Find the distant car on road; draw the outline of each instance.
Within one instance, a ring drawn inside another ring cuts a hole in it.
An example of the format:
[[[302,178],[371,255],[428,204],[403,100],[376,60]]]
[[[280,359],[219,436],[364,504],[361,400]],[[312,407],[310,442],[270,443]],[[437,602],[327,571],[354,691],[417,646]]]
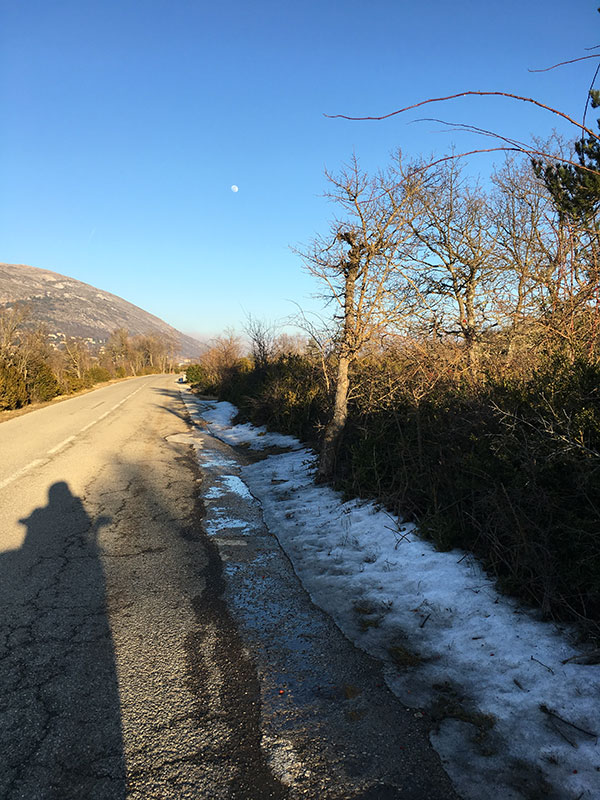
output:
[[[187,378],[186,376],[182,376],[178,378],[178,382],[181,383],[188,383]]]

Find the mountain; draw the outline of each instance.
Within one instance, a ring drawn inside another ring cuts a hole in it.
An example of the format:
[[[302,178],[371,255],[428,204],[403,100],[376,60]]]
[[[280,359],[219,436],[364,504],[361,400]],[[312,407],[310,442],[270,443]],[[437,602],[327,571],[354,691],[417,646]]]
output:
[[[179,345],[181,357],[196,358],[203,348],[200,342],[182,333],[155,316],[117,296],[82,282],[48,270],[22,265],[0,263],[0,308],[24,302],[30,310],[29,318],[32,322],[45,324],[51,337],[58,340],[68,337],[80,337],[97,344],[103,344],[116,328],[126,328],[131,335],[151,333],[175,340]]]

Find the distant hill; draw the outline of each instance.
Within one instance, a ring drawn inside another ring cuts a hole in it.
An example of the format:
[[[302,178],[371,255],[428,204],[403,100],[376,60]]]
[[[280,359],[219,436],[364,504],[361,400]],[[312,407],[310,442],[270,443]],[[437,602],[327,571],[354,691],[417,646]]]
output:
[[[22,265],[0,263],[0,308],[23,302],[30,308],[30,321],[45,324],[52,338],[59,340],[65,337],[80,337],[97,344],[103,344],[116,328],[126,328],[131,335],[151,333],[175,340],[179,345],[181,357],[196,358],[202,349],[200,342],[182,333],[155,316],[117,296],[82,282],[48,270]]]

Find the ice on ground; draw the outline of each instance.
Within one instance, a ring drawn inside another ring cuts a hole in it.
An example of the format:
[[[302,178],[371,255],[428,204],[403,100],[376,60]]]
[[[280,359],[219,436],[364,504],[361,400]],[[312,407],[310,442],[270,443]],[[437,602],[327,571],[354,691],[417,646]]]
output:
[[[198,455],[199,462],[203,467],[210,468],[233,468],[237,465],[233,460],[217,456],[213,454],[208,455],[199,450]]]
[[[249,491],[245,483],[236,475],[225,475],[220,477],[218,484],[211,487],[205,494],[205,499],[211,500],[221,498],[225,493],[229,492],[234,493],[246,500],[253,501],[255,500]]]
[[[299,442],[291,437],[276,433],[269,433],[264,427],[258,428],[250,424],[234,425],[232,421],[238,412],[237,408],[228,402],[216,402],[203,401],[202,417],[207,422],[212,433],[230,444],[237,445],[243,444],[248,446],[252,449],[259,450],[274,447],[281,447],[299,449],[301,446]],[[184,400],[189,403],[193,395],[182,393]]]
[[[407,705],[445,718],[432,740],[462,796],[479,800],[493,785],[496,800],[518,800],[535,795],[567,800],[600,797],[600,665],[586,665],[567,661],[579,654],[572,644],[572,631],[541,621],[538,615],[499,593],[473,557],[461,551],[440,552],[418,536],[415,526],[396,519],[372,503],[342,501],[338,493],[314,483],[315,455],[290,437],[276,435],[278,445],[293,449],[244,468],[241,475],[254,497],[262,503],[266,525],[277,536],[313,601],[333,616],[341,630],[359,646],[387,663],[386,679],[391,690]],[[217,403],[202,415],[212,433],[227,442],[251,444],[266,439],[262,431],[249,425],[231,426],[236,409],[228,403]]]
[[[224,515],[220,515],[218,509],[212,509],[212,512],[215,517],[205,521],[204,526],[208,534],[212,536],[220,533],[226,530],[234,530],[239,533],[244,533],[250,531],[250,526],[246,521],[230,517]]]
[[[219,486],[212,486],[204,495],[204,500],[212,500],[221,498],[225,493],[223,489]]]
[[[249,491],[246,485],[240,478],[235,475],[222,476],[222,481],[228,491],[232,492],[249,501],[254,501],[253,497]]]

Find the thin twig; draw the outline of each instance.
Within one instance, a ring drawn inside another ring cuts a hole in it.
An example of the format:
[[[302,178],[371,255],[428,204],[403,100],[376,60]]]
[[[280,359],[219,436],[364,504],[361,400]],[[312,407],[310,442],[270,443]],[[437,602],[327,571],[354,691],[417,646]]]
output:
[[[544,713],[559,720],[560,721],[589,736],[594,739],[598,738],[598,734],[587,730],[582,728],[574,723],[567,720],[562,717],[554,711],[544,704],[540,704],[540,710]]]
[[[577,743],[568,738],[564,732],[558,727],[552,718],[550,718],[550,723],[555,731],[568,743],[577,750],[578,746]]]
[[[411,540],[408,537],[410,533],[410,530],[403,534],[399,532],[398,528],[392,528],[386,525],[384,527],[389,530],[393,532],[397,537],[395,546],[395,550],[399,544],[403,541],[407,541],[410,543]]]
[[[554,670],[550,667],[544,664],[533,656],[531,656],[531,660],[539,664],[549,671],[550,673],[554,675]]]
[[[423,628],[426,623],[431,616],[431,613],[429,613],[423,620],[420,625],[420,626],[418,627]]]
[[[600,659],[600,648],[591,651],[586,653],[582,653],[574,655],[566,659],[562,660],[562,664],[583,662],[584,663],[589,659]],[[593,661],[590,663],[598,663]]]
[[[533,73],[538,73],[550,71],[558,67],[566,65],[593,58],[597,58],[600,57],[600,54],[593,54],[590,55],[579,57],[561,62],[558,63],[546,68],[534,69],[528,69],[528,72]]]

